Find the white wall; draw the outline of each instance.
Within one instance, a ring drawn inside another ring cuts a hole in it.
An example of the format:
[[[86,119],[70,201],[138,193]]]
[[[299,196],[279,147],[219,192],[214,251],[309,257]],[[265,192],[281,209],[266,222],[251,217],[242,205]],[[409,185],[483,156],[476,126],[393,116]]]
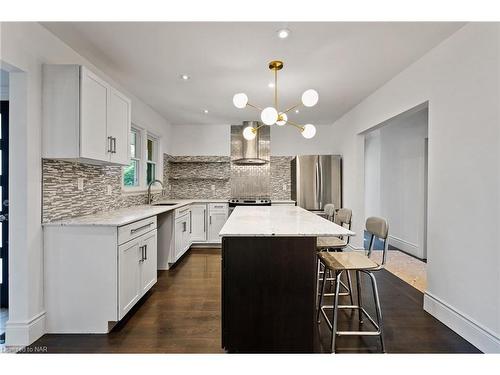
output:
[[[132,120],[162,137],[161,147],[167,152],[170,135],[170,126],[164,119],[143,102],[129,93],[113,80],[82,57],[37,23],[0,23],[2,69],[8,65],[18,68],[19,72],[10,74],[10,103],[11,107],[10,130],[10,221],[9,225],[10,247],[10,292],[9,321],[7,325],[7,343],[11,345],[25,345],[30,343],[41,335],[44,330],[43,271],[43,243],[41,221],[41,98],[42,81],[41,72],[43,63],[84,64],[129,96],[132,101]]]
[[[365,217],[378,216],[382,216],[380,206],[381,195],[380,191],[381,169],[381,144],[380,129],[376,129],[366,134],[365,139],[365,156],[364,160],[365,166],[365,173],[364,177],[365,183]]]
[[[230,156],[230,125],[178,125],[172,126],[172,135],[170,147],[170,154],[177,156],[193,155],[204,156]]]
[[[362,234],[364,218],[364,136],[360,133],[424,102],[429,101],[429,157],[427,287],[424,308],[484,351],[500,353],[500,254],[497,237],[500,226],[500,159],[499,66],[500,26],[496,23],[472,23],[465,26],[376,91],[334,124],[334,132],[338,141],[332,150],[344,156],[344,205],[353,209],[353,230]],[[352,243],[356,246],[362,246],[362,236],[357,236]]]
[[[172,155],[205,155],[230,156],[230,125],[176,125],[172,127],[172,137],[170,147],[170,151]],[[271,155],[276,156],[289,156],[301,154],[328,154],[331,152],[333,140],[332,129],[331,125],[318,125],[315,138],[309,139],[305,139],[296,128],[289,126],[281,127],[273,126],[271,129]]]
[[[391,120],[381,128],[367,134],[365,144],[365,216],[380,216],[386,218],[390,224],[389,243],[398,248],[422,259],[425,258],[424,250],[425,190],[425,139],[427,135],[428,122],[427,109],[423,109],[411,115]]]

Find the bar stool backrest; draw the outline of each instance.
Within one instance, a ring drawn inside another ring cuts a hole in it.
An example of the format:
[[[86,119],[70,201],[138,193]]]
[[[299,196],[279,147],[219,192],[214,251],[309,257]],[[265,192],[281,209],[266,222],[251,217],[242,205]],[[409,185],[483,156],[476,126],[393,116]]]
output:
[[[345,208],[341,208],[336,212],[334,222],[339,225],[342,226],[347,225],[347,228],[350,229],[352,216],[352,210]]]
[[[326,215],[328,220],[333,221],[334,221],[335,213],[335,208],[334,204],[329,203],[324,206],[324,211]]]
[[[387,222],[384,218],[376,217],[369,217],[366,221],[366,230],[370,235],[370,241],[367,252],[367,256],[370,257],[373,249],[374,242],[374,238],[376,237],[383,241],[384,245],[382,260],[381,266],[385,265],[387,259],[388,245],[388,233],[389,227]]]
[[[352,215],[352,210],[347,208],[340,208],[336,213],[335,215],[334,222],[338,225],[345,227],[350,230],[351,229]],[[349,243],[350,236],[346,236],[347,238],[347,243]],[[344,236],[341,236],[342,239],[344,239]]]

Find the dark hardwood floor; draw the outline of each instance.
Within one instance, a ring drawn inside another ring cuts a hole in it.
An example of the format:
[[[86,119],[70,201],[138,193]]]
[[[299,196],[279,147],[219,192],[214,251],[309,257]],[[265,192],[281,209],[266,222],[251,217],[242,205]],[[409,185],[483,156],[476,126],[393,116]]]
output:
[[[221,346],[221,320],[220,303],[221,295],[220,250],[214,249],[201,250],[197,249],[190,251],[172,270],[159,272],[158,282],[128,316],[107,335],[46,334],[24,352],[73,353],[223,353]],[[427,313],[422,310],[423,294],[387,271],[381,271],[376,274],[384,317],[386,349],[388,353],[470,353],[479,352],[476,348]],[[337,341],[337,352],[379,352],[379,338],[370,337],[340,337]],[[323,321],[318,327],[316,348],[318,352],[327,352],[329,348],[330,334]],[[340,329],[350,324],[357,324],[357,314],[351,320],[348,312],[343,312],[339,319]],[[370,311],[373,311],[372,297],[366,284],[364,300]]]

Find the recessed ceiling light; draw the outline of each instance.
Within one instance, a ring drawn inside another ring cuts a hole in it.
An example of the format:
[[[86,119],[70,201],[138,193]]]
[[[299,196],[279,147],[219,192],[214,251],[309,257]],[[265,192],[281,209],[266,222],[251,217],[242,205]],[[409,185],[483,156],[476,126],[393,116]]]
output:
[[[278,33],[279,38],[284,39],[288,37],[290,33],[290,30],[286,28],[283,29],[278,30]]]
[[[189,80],[190,78],[190,76],[185,74],[183,74],[180,76],[182,80]]]
[[[299,109],[296,109],[295,112],[296,113],[298,114],[300,112]]]
[[[275,86],[275,84],[271,82],[268,84],[269,89],[270,88],[274,88]]]
[[[206,108],[203,112],[206,114],[210,113],[209,112]]]

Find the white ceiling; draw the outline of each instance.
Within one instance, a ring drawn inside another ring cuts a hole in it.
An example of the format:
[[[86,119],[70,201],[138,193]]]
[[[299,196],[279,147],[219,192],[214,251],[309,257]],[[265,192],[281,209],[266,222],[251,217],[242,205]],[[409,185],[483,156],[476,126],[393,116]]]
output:
[[[233,93],[247,92],[251,103],[263,107],[272,105],[273,91],[266,85],[274,79],[267,67],[268,61],[279,58],[286,63],[279,75],[280,99],[285,108],[300,101],[300,94],[307,88],[314,88],[321,94],[317,107],[301,109],[300,115],[293,113],[289,118],[301,123],[330,124],[395,75],[462,26],[462,23],[338,23],[211,23],[195,23],[77,22],[73,23],[42,23],[51,31],[81,54],[103,69],[130,91],[154,108],[172,124],[229,124],[258,118],[259,114],[251,108],[239,110],[232,106]],[[277,38],[276,31],[285,25],[292,31],[288,39]],[[180,80],[180,74],[188,74],[192,78],[187,81]],[[208,115],[202,112],[208,108]]]

